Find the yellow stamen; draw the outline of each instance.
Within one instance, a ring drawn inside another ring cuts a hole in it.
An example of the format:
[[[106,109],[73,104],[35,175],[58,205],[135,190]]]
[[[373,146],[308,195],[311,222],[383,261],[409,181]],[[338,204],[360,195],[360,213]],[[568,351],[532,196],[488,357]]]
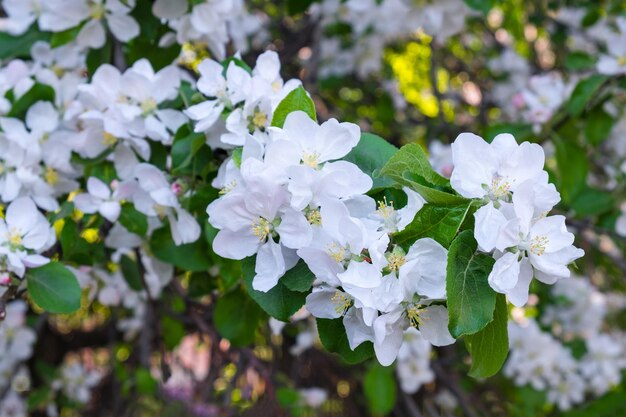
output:
[[[321,225],[322,221],[321,214],[319,210],[310,210],[306,215],[306,217],[310,224],[318,226]]]
[[[255,236],[259,237],[259,241],[264,242],[271,233],[271,226],[269,221],[261,217],[259,217],[256,221],[252,223],[252,230]]]
[[[405,256],[399,253],[393,253],[387,256],[389,270],[394,271],[398,271],[400,267],[406,263],[406,259]]]
[[[103,143],[104,144],[108,146],[112,146],[116,144],[118,140],[115,136],[107,132],[104,132],[102,141]]]
[[[302,156],[302,160],[303,164],[312,168],[317,169],[319,164],[318,157],[319,159],[319,153],[315,152],[311,153],[305,152]]]
[[[382,201],[378,201],[378,207],[377,214],[383,218],[384,219],[388,219],[394,214],[395,210],[393,206],[393,202],[389,203],[387,202],[386,197]]]
[[[57,184],[59,181],[59,173],[52,168],[48,167],[46,169],[45,175],[45,179],[48,184],[53,186]]]
[[[266,114],[262,112],[257,110],[254,114],[252,118],[252,123],[255,127],[260,129],[266,127],[268,119]]]
[[[341,262],[344,261],[345,257],[345,248],[333,242],[332,244],[327,247],[327,252],[330,256],[333,259],[337,262]]]
[[[21,246],[22,242],[22,236],[20,232],[14,228],[10,231],[9,236],[9,244],[14,247]]]
[[[337,290],[331,299],[335,306],[335,310],[339,315],[344,315],[347,311],[352,305],[352,300],[345,294],[338,290]]]
[[[547,236],[536,236],[531,239],[530,244],[530,251],[534,254],[538,256],[540,256],[544,254],[546,249],[546,247],[549,242],[549,240]]]
[[[156,101],[152,98],[148,98],[147,100],[143,101],[140,105],[140,107],[143,113],[143,115],[147,115],[151,113],[155,110],[157,109],[158,105]]]

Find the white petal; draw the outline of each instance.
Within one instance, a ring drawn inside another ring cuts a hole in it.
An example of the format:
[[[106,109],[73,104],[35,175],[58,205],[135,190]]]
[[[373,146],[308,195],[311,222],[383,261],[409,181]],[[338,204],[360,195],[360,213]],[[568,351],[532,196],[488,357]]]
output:
[[[261,246],[257,254],[255,269],[256,274],[252,283],[253,288],[258,291],[267,292],[276,286],[280,277],[284,275],[285,271],[285,263],[280,245],[269,239],[268,242]]]
[[[518,260],[519,254],[508,252],[498,259],[497,259],[488,278],[489,285],[497,292],[505,294],[517,285],[520,272],[520,263]]]
[[[435,346],[444,346],[452,344],[456,341],[455,340],[450,333],[448,329],[448,312],[445,307],[438,305],[425,307],[420,316],[421,320],[419,325],[419,329],[425,339]]]

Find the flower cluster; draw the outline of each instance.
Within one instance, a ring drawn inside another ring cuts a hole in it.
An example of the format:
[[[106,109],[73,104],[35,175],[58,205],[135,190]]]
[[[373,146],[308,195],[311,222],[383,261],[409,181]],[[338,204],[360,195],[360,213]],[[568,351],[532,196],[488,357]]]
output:
[[[311,13],[315,16],[319,16],[322,25],[328,33],[340,32],[342,36],[325,36],[320,43],[321,62],[320,76],[343,75],[356,72],[361,79],[382,70],[384,50],[390,43],[399,39],[408,38],[421,29],[441,42],[462,30],[465,24],[465,19],[471,12],[464,2],[457,0],[430,2],[417,6],[406,0],[390,0],[376,1],[350,0],[346,1],[334,0],[325,0],[311,8]],[[346,24],[349,28],[348,34],[331,29]]]
[[[36,340],[36,334],[26,323],[27,305],[21,301],[14,301],[7,306],[5,319],[0,324],[0,361],[0,415],[14,416],[26,415],[26,402],[19,394],[30,389],[30,378],[28,370],[22,363],[29,359],[33,352],[33,347]]]
[[[373,342],[379,361],[385,365],[393,362],[403,341],[403,333],[411,324],[418,327],[429,342],[440,345],[454,342],[447,329],[447,309],[439,303],[445,299],[445,272],[447,251],[432,239],[420,239],[405,252],[400,246],[390,244],[389,234],[400,231],[407,226],[425,202],[419,194],[405,187],[408,203],[400,211],[382,201],[376,207],[376,202],[365,194],[372,186],[372,179],[351,162],[341,161],[359,141],[360,129],[355,125],[331,120],[319,125],[304,112],[296,111],[288,115],[282,128],[270,127],[259,152],[242,157],[234,185],[225,189],[223,195],[208,206],[209,222],[219,230],[213,242],[214,251],[221,256],[232,259],[243,259],[256,254],[255,274],[252,285],[255,290],[267,292],[277,285],[281,277],[302,259],[317,278],[313,293],[307,297],[307,309],[318,318],[343,318],[351,348],[355,348],[367,340]]]
[[[549,305],[541,320],[551,331],[542,330],[537,321],[517,315],[523,311],[514,312],[515,321],[509,322],[511,353],[505,368],[505,374],[513,379],[517,385],[530,384],[534,389],[547,391],[549,401],[564,410],[582,402],[587,394],[602,396],[622,381],[622,372],[626,367],[624,356],[626,346],[623,333],[614,331],[606,331],[606,319],[611,312],[623,309],[626,299],[618,294],[601,294],[585,277],[574,277],[568,280],[559,281],[552,289],[552,296],[555,300],[554,304]],[[583,342],[585,352],[575,357],[569,347],[563,343],[579,340]]]
[[[140,35],[141,29],[138,20],[140,15],[145,20],[144,11],[138,11],[137,0],[54,0],[42,2],[35,1],[3,0],[2,6],[8,17],[0,19],[0,30],[17,36],[25,33],[35,24],[40,31],[56,33],[77,30],[76,38],[62,47],[65,53],[104,48],[109,32],[118,42],[130,43]],[[244,51],[248,49],[248,39],[253,36],[262,38],[264,21],[261,15],[251,14],[247,11],[243,0],[208,0],[200,1],[178,0],[159,0],[154,3],[148,12],[171,28],[158,41],[158,47],[165,48],[177,43],[181,45],[188,43],[206,44],[219,59],[224,59],[227,46],[231,40],[237,50]]]
[[[518,145],[511,134],[498,134],[490,144],[474,134],[460,134],[452,146],[454,169],[451,176],[451,185],[458,192],[467,198],[481,199],[484,205],[476,211],[474,233],[480,249],[485,252],[493,252],[496,262],[488,278],[490,286],[497,292],[505,294],[514,305],[523,306],[527,301],[530,282],[534,277],[547,284],[554,284],[558,279],[570,277],[569,264],[582,256],[584,251],[573,246],[574,235],[566,230],[565,217],[560,215],[545,216],[561,199],[553,184],[548,183],[548,173],[543,170],[545,157],[541,146],[527,142]]]

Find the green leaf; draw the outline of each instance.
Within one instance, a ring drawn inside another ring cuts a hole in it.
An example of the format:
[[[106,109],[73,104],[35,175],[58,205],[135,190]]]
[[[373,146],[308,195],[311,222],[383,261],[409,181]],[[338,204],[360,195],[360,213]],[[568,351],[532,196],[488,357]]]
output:
[[[578,217],[583,217],[599,215],[609,212],[615,207],[616,203],[614,195],[610,192],[605,191],[586,186],[576,197],[572,202],[571,205]]]
[[[6,116],[9,117],[24,119],[28,110],[34,104],[39,101],[49,101],[53,102],[55,98],[55,91],[51,86],[39,83],[35,83],[30,90],[20,97],[13,105],[10,111]]]
[[[607,81],[608,77],[603,75],[598,75],[596,74],[582,80],[578,83],[573,91],[569,100],[566,105],[566,110],[573,116],[579,116],[585,109],[585,108],[594,95],[603,84]]]
[[[296,291],[292,291],[283,284],[281,279],[276,286],[267,292],[258,291],[253,289],[252,283],[255,273],[255,267],[256,257],[252,256],[243,260],[242,265],[242,272],[248,293],[253,300],[257,302],[264,311],[271,316],[279,320],[287,322],[292,315],[296,312],[304,305],[307,293]]]
[[[286,5],[287,9],[287,13],[291,16],[301,13],[304,13],[310,6],[312,4],[319,0],[288,0]]]
[[[64,45],[72,41],[76,38],[82,27],[82,25],[77,26],[61,32],[57,32],[53,33],[50,40],[50,44],[51,48],[56,48]]]
[[[86,240],[81,237],[77,224],[72,219],[67,219],[64,224],[60,236],[60,241],[63,255],[63,259],[67,262],[73,262],[82,265],[90,265],[94,263],[94,253],[93,249],[94,245],[89,244]]]
[[[609,135],[616,121],[617,120],[604,111],[601,106],[598,106],[586,115],[585,120],[586,122],[584,132],[587,142],[595,146],[596,146],[603,142]]]
[[[443,246],[448,248],[454,239],[465,219],[472,203],[468,202],[457,206],[439,206],[431,204],[426,204],[416,215],[413,221],[401,232],[397,233],[394,237],[394,241],[403,246],[408,246],[420,238],[431,237]]]
[[[338,354],[342,360],[349,364],[355,364],[371,358],[374,354],[373,344],[370,342],[365,342],[360,345],[354,350],[350,349],[344,325],[341,318],[335,319],[320,319],[316,319],[319,336],[323,346],[330,352]]]
[[[147,395],[154,395],[158,388],[158,383],[152,376],[149,370],[141,368],[134,369],[135,380],[138,394]]]
[[[401,185],[407,186],[418,192],[424,199],[430,203],[442,205],[459,205],[467,202],[468,200],[454,193],[450,186],[449,181],[434,171],[428,160],[428,157],[420,146],[416,144],[408,144],[401,148],[385,165],[381,170],[379,174],[389,178]]]
[[[154,232],[150,240],[150,246],[155,256],[162,261],[174,265],[179,268],[188,271],[204,271],[211,267],[211,263],[208,255],[209,249],[205,240],[201,239],[195,242],[177,246],[172,239],[169,226],[158,229]]]
[[[161,318],[162,334],[164,344],[166,349],[170,351],[177,347],[187,333],[185,326],[180,320],[169,315],[163,315]],[[185,302],[179,297],[173,297],[166,300],[162,300],[162,302],[167,304],[169,309],[177,313],[184,313],[185,309]]]
[[[590,69],[594,67],[597,60],[595,57],[583,52],[575,51],[568,54],[565,59],[565,64],[566,68],[572,71]]]
[[[126,255],[123,255],[120,261],[121,270],[124,277],[130,288],[136,291],[140,291],[144,288],[138,263]]]
[[[585,151],[572,141],[568,141],[561,139],[555,139],[556,150],[555,154],[557,163],[557,168],[558,174],[555,178],[557,188],[560,192],[564,202],[570,205],[576,197],[586,186],[586,181],[589,168],[588,161]]]
[[[50,38],[50,34],[41,32],[34,27],[31,27],[27,32],[19,36],[12,36],[6,33],[0,33],[0,60],[5,61],[18,57],[27,57],[30,55],[30,51],[33,44],[38,41],[48,41]]]
[[[285,274],[280,280],[289,290],[301,292],[306,292],[310,290],[315,277],[303,260],[300,260],[295,266],[285,273]]]
[[[290,92],[279,104],[274,112],[271,125],[273,126],[282,128],[289,113],[296,111],[304,111],[313,120],[317,120],[316,115],[315,104],[309,96],[305,89],[301,85],[299,87]]]
[[[108,40],[103,47],[99,49],[90,49],[87,54],[86,60],[87,70],[90,76],[93,76],[97,69],[102,65],[106,63],[110,63],[112,58],[112,51],[111,44]]]
[[[504,133],[508,133],[513,135],[516,139],[519,142],[531,139],[534,134],[531,125],[523,123],[500,123],[498,124],[489,125],[485,130],[485,140],[490,143],[497,135]]]
[[[493,8],[495,4],[495,0],[464,0],[465,4],[472,9],[477,10],[481,12],[486,15]]]
[[[390,179],[378,176],[378,173],[389,160],[398,150],[395,146],[378,136],[370,133],[363,133],[357,146],[342,159],[355,164],[373,179],[373,185],[371,193],[377,190],[381,188],[389,187],[394,184]]]
[[[71,313],[79,309],[81,304],[81,290],[77,280],[73,273],[62,264],[57,262],[51,262],[38,268],[28,269],[26,273],[27,286],[29,294],[32,299],[38,306],[47,311],[52,313],[65,314]]]
[[[145,236],[148,230],[148,223],[147,216],[135,209],[135,207],[130,203],[126,203],[122,205],[120,216],[119,219],[120,224],[130,232],[136,234],[140,236]]]
[[[393,367],[383,367],[375,362],[366,372],[363,382],[363,389],[368,403],[369,409],[373,415],[385,415],[392,411],[396,402],[397,392],[397,388],[393,372]]]
[[[475,378],[487,378],[497,373],[502,366],[508,354],[508,334],[507,330],[508,314],[505,295],[499,293],[496,298],[496,303],[493,321],[486,326],[482,331],[473,335],[469,335],[465,337],[465,342],[472,359],[472,364],[469,373],[469,375]]]
[[[206,136],[202,133],[194,133],[187,125],[183,125],[176,134],[171,152],[172,160],[172,171],[175,172],[179,171],[187,167],[191,164],[193,158],[202,147],[205,146]]]
[[[447,305],[449,314],[449,323],[448,327],[453,337],[457,338],[461,336],[474,334],[482,330],[492,321],[496,302],[496,294],[489,285],[487,279],[493,267],[495,261],[490,255],[476,253],[477,243],[473,236],[473,231],[465,230],[452,243],[449,250],[448,257],[446,280]]]
[[[213,322],[215,327],[222,337],[226,338],[235,346],[243,346],[251,344],[254,340],[255,332],[263,313],[259,307],[248,295],[243,289],[239,288],[217,299],[213,317]]]
[[[231,63],[233,63],[237,66],[244,69],[245,70],[249,73],[252,73],[252,69],[246,62],[239,58],[235,57],[229,57],[227,58],[221,62],[221,64],[223,68],[223,74],[226,75],[226,72]]]

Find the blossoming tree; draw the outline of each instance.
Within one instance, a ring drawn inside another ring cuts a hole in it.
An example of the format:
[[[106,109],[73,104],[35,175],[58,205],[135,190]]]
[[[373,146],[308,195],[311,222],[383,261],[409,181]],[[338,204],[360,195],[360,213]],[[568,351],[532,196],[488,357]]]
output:
[[[231,0],[3,0],[0,32],[0,416],[225,415],[420,415],[607,416],[625,412],[623,373],[626,368],[625,215],[623,208],[625,144],[626,8],[618,1],[595,4],[506,1],[314,0],[278,2]]]

